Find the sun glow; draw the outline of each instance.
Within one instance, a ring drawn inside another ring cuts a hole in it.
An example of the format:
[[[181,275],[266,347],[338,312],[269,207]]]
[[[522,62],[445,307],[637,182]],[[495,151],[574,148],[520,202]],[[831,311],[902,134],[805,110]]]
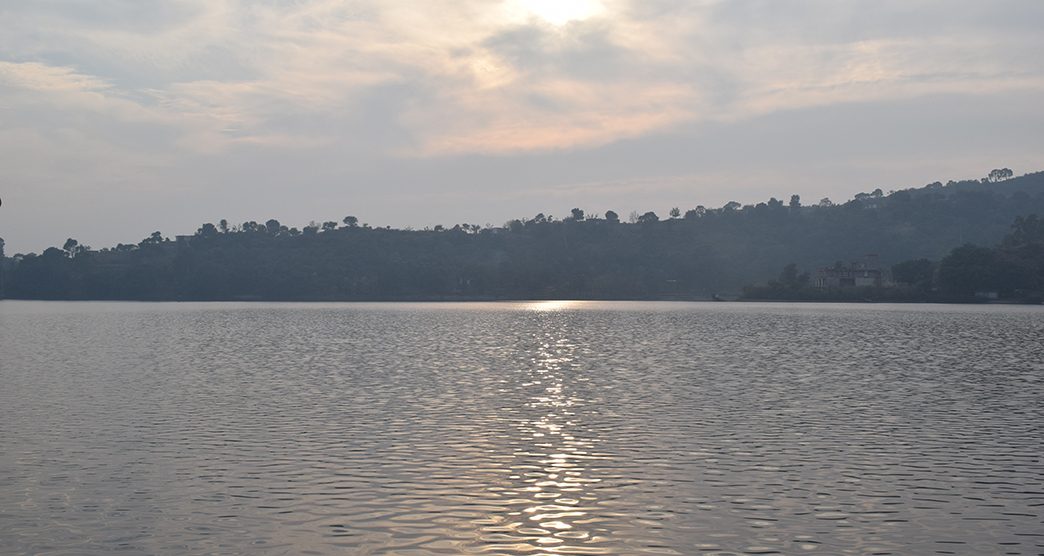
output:
[[[574,21],[584,20],[599,14],[605,9],[599,0],[507,0],[506,7],[510,14],[516,18],[527,19],[534,17],[542,19],[553,25],[559,26]]]
[[[542,301],[534,301],[525,303],[525,309],[533,311],[544,312],[559,311],[577,307],[583,303],[579,301],[565,300],[546,300]]]

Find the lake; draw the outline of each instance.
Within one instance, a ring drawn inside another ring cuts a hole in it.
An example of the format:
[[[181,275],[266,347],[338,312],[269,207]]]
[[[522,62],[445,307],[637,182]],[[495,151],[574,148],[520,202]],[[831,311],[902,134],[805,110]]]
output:
[[[8,554],[684,554],[1041,554],[1044,550],[1044,307],[891,305],[592,302],[301,304],[33,302],[0,301],[0,552]]]

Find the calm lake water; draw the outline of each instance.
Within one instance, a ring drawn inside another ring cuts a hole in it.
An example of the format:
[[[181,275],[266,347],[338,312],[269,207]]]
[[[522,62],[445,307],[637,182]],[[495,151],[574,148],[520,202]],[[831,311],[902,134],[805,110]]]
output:
[[[1044,307],[553,302],[438,304],[188,304],[4,302],[0,305],[0,552],[7,554],[405,554],[1044,554]]]

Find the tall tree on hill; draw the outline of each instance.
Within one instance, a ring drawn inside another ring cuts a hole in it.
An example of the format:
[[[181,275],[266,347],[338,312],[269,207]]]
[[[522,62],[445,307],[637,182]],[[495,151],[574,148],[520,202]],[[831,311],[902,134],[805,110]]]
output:
[[[1013,171],[1008,168],[1004,168],[1000,169],[995,169],[990,172],[987,177],[988,181],[994,183],[1008,179],[1013,176]]]
[[[649,211],[639,216],[637,222],[643,224],[651,224],[655,223],[659,221],[659,218],[654,211]]]

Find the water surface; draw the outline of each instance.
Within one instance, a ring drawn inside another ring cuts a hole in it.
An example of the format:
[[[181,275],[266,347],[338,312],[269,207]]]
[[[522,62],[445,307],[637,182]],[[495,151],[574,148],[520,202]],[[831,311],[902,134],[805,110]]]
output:
[[[0,301],[0,545],[4,554],[463,554],[1035,554],[1044,553],[1044,308],[696,303],[238,304],[61,303]]]

